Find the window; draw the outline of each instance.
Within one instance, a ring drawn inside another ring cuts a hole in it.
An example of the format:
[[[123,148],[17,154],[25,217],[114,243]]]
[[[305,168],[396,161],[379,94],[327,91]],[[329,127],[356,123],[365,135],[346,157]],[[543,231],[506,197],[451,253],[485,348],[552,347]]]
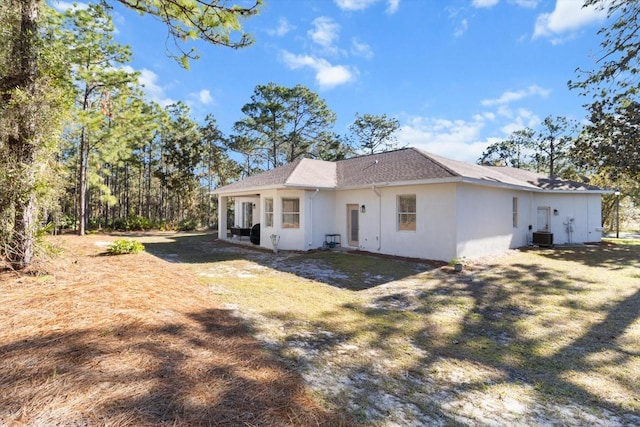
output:
[[[416,231],[416,195],[402,195],[398,197],[398,203],[397,207],[398,215],[398,231]]]
[[[513,219],[512,217],[513,224],[513,228],[517,228],[518,226],[518,199],[517,197],[513,197],[512,202],[512,211]]]
[[[282,198],[282,228],[299,228],[299,221],[300,217],[299,206],[299,198]]]
[[[264,212],[265,217],[264,221],[266,227],[273,227],[273,198],[265,198],[264,201],[265,205]]]

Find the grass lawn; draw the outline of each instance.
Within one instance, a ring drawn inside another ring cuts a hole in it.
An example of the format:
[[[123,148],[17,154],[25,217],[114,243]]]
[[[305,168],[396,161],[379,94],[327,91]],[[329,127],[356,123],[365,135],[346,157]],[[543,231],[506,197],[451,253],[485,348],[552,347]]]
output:
[[[66,252],[45,277],[18,277],[6,272],[0,278],[2,286],[0,328],[11,333],[0,336],[0,369],[10,374],[0,379],[0,423],[17,421],[66,424],[83,420],[120,425],[146,423],[189,424],[206,422],[233,425],[333,425],[350,421],[367,425],[592,424],[640,425],[640,246],[638,241],[610,240],[612,244],[517,251],[468,263],[460,274],[441,264],[343,252],[269,253],[219,242],[212,235],[159,233],[136,236],[145,244],[148,254],[102,258],[100,240],[114,240],[115,236],[63,237]]]

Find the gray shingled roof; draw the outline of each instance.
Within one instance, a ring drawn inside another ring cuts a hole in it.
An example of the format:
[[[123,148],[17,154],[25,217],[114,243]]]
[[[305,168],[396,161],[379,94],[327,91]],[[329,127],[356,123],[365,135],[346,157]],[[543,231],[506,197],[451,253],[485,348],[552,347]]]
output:
[[[337,162],[337,177],[338,187],[350,187],[386,183],[443,179],[457,177],[455,173],[445,168],[421,151],[410,148],[353,158]]]
[[[298,159],[295,161],[283,166],[266,171],[256,175],[250,176],[240,181],[219,188],[213,193],[222,192],[243,192],[269,188],[279,188],[289,186],[296,186],[326,188],[336,188],[336,163],[310,159]]]
[[[413,148],[407,148],[389,152],[357,157],[334,162],[306,159],[298,160],[290,164],[258,174],[232,184],[217,189],[214,193],[244,192],[269,188],[303,187],[312,188],[347,188],[367,186],[377,184],[386,184],[414,182],[462,181],[522,187],[538,190],[560,190],[603,191],[601,188],[581,183],[559,179],[551,180],[544,175],[524,170],[507,167],[492,167],[473,164],[452,160]]]

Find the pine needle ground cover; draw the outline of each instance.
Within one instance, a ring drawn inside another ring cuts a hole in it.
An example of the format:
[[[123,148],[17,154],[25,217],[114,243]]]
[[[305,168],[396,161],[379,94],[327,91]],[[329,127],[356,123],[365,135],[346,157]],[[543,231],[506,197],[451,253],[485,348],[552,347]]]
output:
[[[107,236],[63,236],[52,242],[63,249],[63,254],[46,265],[47,275],[21,276],[5,271],[0,276],[0,425],[35,425],[48,426],[93,425],[125,426],[188,425],[340,425],[343,421],[317,405],[298,375],[286,369],[251,336],[246,324],[224,309],[211,290],[201,284],[189,269],[145,253],[130,255],[106,256],[107,248],[117,237]]]
[[[467,262],[462,274],[443,264],[343,252],[273,253],[221,242],[210,234],[158,233],[129,235],[144,244],[147,254],[102,256],[108,243],[122,236],[61,237],[65,253],[44,276],[19,277],[5,271],[0,278],[0,330],[0,424],[221,425],[340,425],[348,421],[365,425],[531,425],[640,424],[640,246],[620,239],[610,245],[516,251],[501,256]]]

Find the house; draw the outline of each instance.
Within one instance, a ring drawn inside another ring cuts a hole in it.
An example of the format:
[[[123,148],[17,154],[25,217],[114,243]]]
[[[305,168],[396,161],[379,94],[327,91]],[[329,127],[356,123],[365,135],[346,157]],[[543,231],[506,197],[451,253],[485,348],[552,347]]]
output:
[[[322,247],[324,243],[390,255],[447,261],[460,257],[478,257],[532,244],[561,244],[601,241],[601,195],[610,191],[582,183],[557,179],[552,180],[543,175],[515,168],[482,166],[448,159],[413,148],[407,148],[394,151],[357,157],[336,162],[302,159],[214,190],[219,199],[219,212],[226,212],[232,198],[236,224],[228,224],[226,214],[219,217],[219,235],[221,239],[229,238],[229,227],[249,228],[260,222],[260,247],[272,248],[272,236],[277,236],[279,250],[307,250]]]

